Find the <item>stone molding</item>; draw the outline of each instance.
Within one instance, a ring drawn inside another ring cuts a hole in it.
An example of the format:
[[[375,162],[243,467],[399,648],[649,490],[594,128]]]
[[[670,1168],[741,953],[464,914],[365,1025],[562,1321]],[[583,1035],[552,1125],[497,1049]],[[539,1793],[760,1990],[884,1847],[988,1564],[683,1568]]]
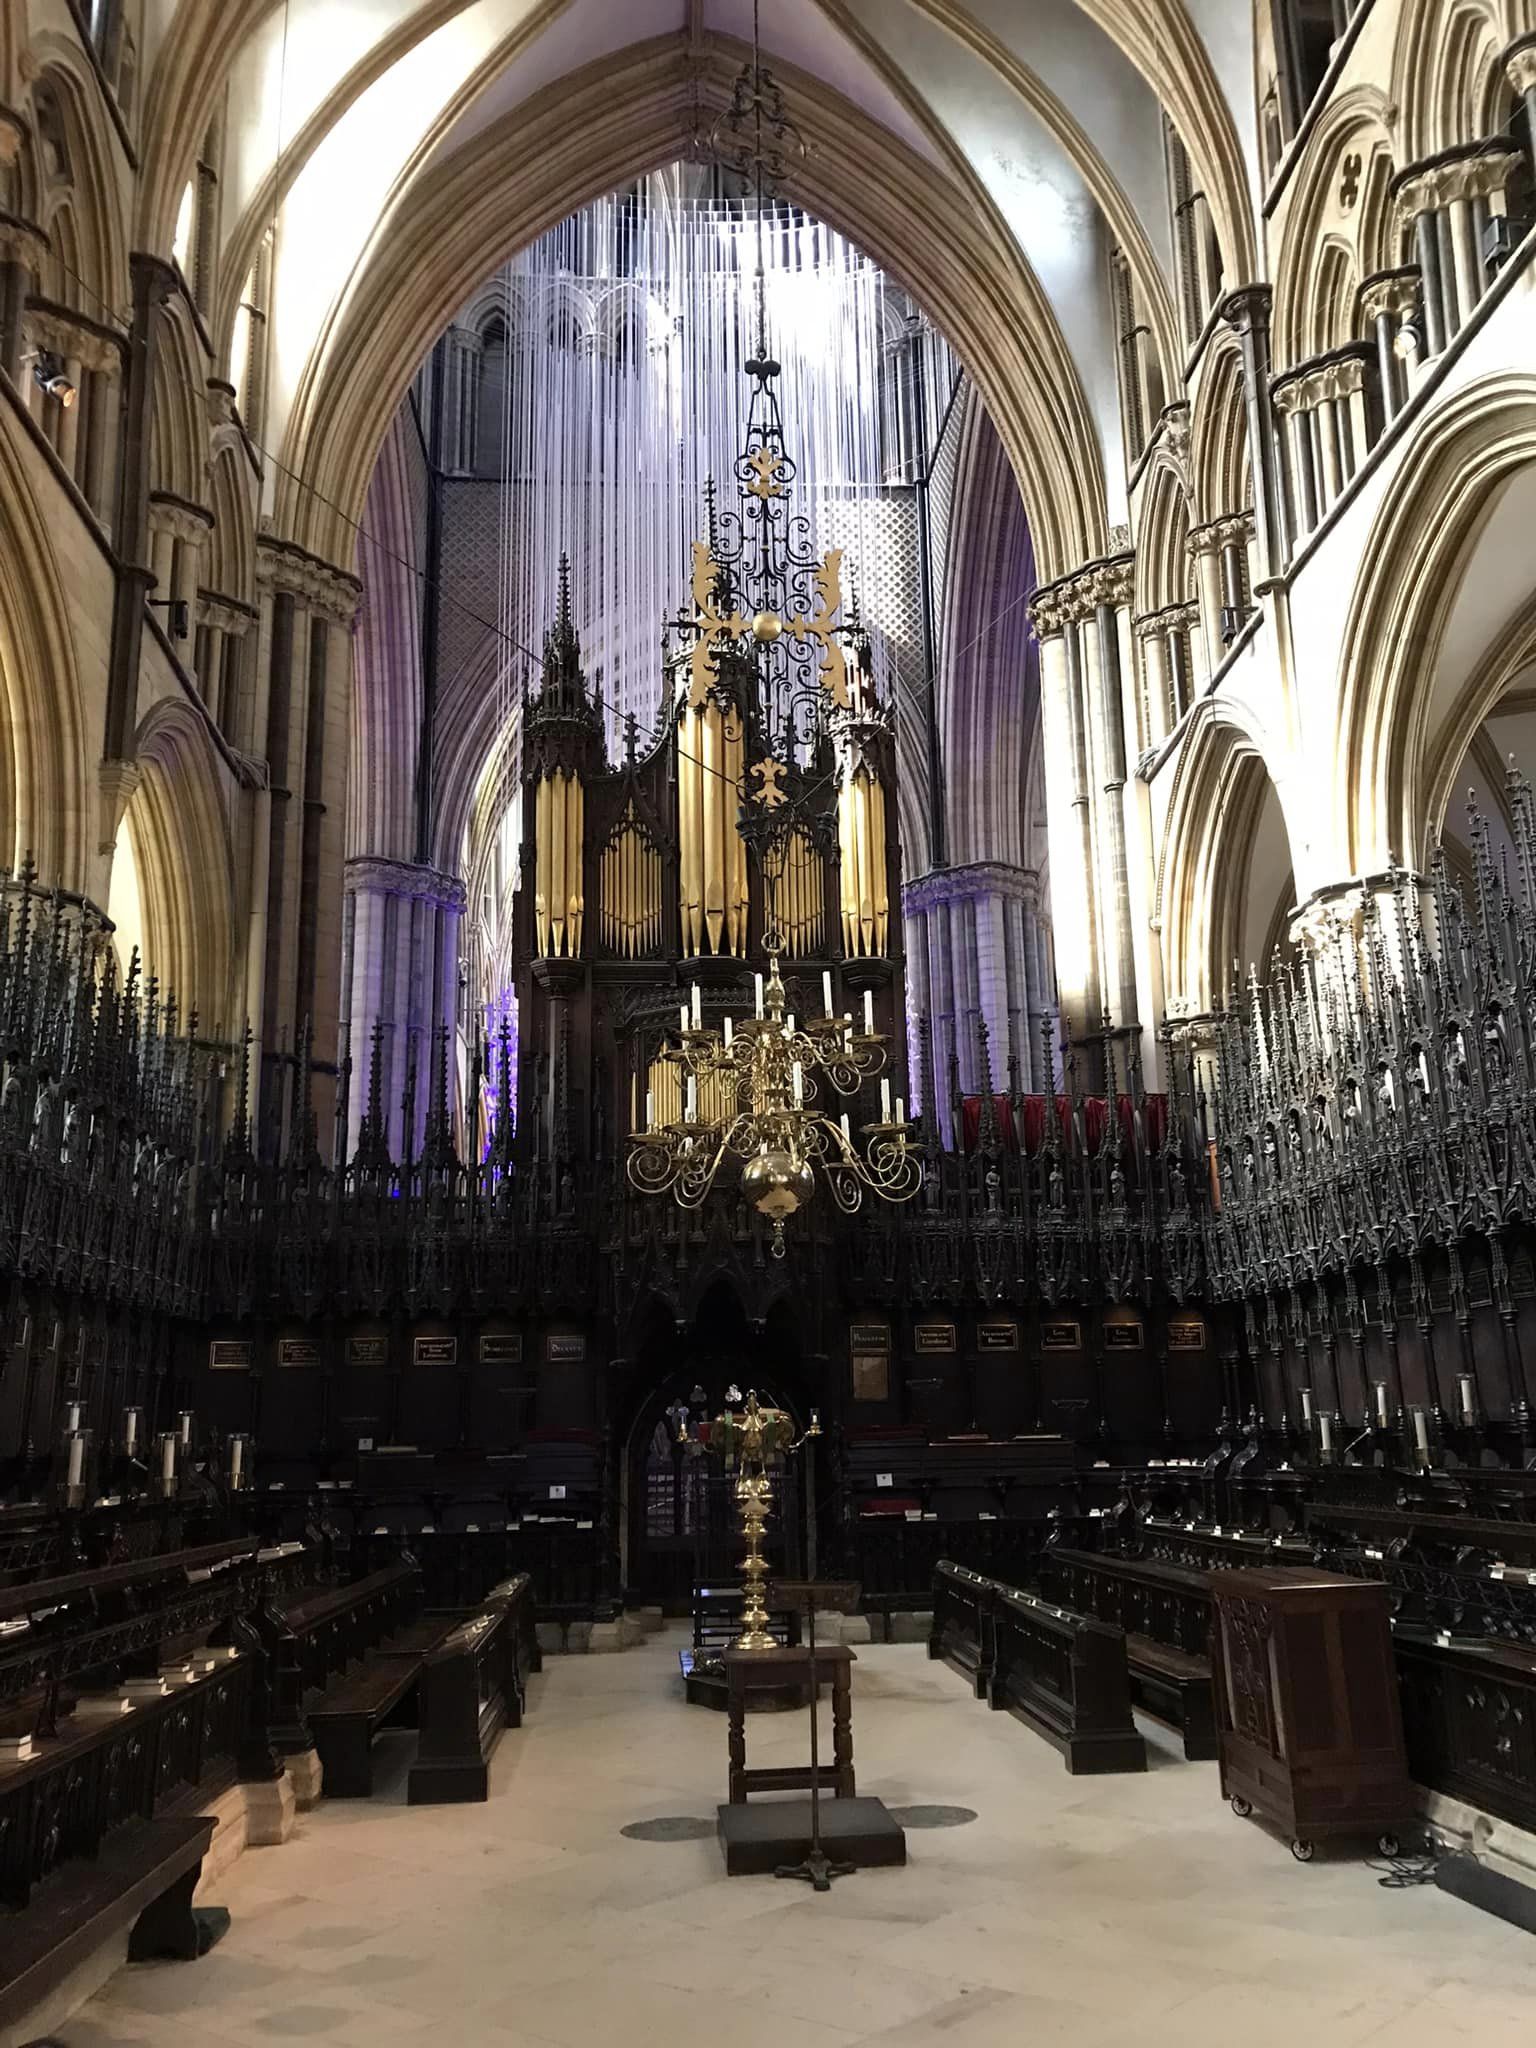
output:
[[[235,600],[225,598],[215,593],[199,591],[196,602],[195,618],[198,624],[223,633],[230,637],[239,638],[245,635],[253,623],[253,615],[250,609]]]
[[[34,277],[51,246],[45,231],[36,224],[0,210],[0,259],[21,263]]]
[[[1192,599],[1166,606],[1154,612],[1142,614],[1133,620],[1133,632],[1141,639],[1157,638],[1169,632],[1194,630],[1200,622],[1199,603]]]
[[[358,856],[345,862],[344,879],[347,892],[392,896],[413,901],[422,901],[444,910],[463,911],[467,902],[467,887],[461,878],[423,864],[400,861],[380,856]]]
[[[1039,876],[1036,870],[995,862],[983,862],[933,870],[902,887],[902,914],[917,915],[937,906],[956,904],[992,896],[1023,903],[1028,909],[1039,907]]]
[[[1255,531],[1254,513],[1251,508],[1239,513],[1226,515],[1217,520],[1191,530],[1187,538],[1188,552],[1194,557],[1219,552],[1225,545],[1234,544],[1246,547],[1253,539]]]

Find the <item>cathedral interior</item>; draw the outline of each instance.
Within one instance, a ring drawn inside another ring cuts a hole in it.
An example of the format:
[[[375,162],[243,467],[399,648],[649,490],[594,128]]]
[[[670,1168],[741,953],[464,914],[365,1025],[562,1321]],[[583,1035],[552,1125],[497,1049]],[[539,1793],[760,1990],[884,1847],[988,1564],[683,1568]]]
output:
[[[990,2048],[990,2043],[1525,2044],[1536,1982],[1536,1300],[1536,372],[1536,0],[0,0],[0,2048],[684,2044]]]

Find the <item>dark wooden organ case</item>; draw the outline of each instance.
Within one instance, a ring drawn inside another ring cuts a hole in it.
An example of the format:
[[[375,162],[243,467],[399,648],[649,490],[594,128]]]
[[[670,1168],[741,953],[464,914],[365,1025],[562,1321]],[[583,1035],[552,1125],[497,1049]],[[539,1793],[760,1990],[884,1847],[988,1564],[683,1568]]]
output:
[[[1316,1840],[1340,1835],[1376,1835],[1388,1851],[1416,1811],[1407,1767],[1386,1586],[1304,1568],[1212,1571],[1212,1666],[1219,1735],[1222,1791],[1238,1814],[1256,1813],[1285,1832],[1299,1861],[1310,1861]]]

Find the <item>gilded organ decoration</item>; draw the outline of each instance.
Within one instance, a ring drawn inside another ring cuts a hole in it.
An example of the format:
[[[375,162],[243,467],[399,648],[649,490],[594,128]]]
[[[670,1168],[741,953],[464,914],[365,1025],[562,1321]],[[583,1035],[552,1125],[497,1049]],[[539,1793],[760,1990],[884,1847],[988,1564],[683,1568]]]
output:
[[[805,829],[797,827],[790,829],[785,842],[776,895],[779,931],[786,955],[795,959],[820,954],[824,945],[824,860]]]
[[[691,959],[709,954],[742,957],[746,949],[749,894],[746,847],[735,827],[743,770],[743,730],[740,715],[710,700],[697,709],[683,706],[676,734],[680,904],[683,956]]]
[[[660,851],[639,817],[631,800],[603,849],[601,865],[601,940],[609,952],[628,959],[651,957],[659,951],[661,937],[662,863]]]
[[[887,858],[885,789],[879,775],[861,751],[850,746],[843,750],[838,801],[838,829],[843,947],[847,957],[885,957],[889,940],[889,891]]]

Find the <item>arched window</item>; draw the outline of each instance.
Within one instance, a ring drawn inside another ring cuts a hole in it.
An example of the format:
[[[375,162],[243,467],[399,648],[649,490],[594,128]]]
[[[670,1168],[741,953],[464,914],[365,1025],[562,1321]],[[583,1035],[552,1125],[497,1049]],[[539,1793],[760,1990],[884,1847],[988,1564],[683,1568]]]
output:
[[[1286,135],[1295,135],[1327,73],[1339,43],[1362,4],[1362,0],[1275,0],[1273,22]]]
[[[1149,325],[1140,318],[1134,279],[1124,252],[1117,248],[1110,251],[1110,294],[1116,341],[1122,421],[1127,469],[1132,471],[1139,461],[1163,408],[1163,394],[1161,374]]]
[[[500,313],[491,316],[482,326],[479,371],[480,389],[475,421],[474,469],[480,474],[499,475],[503,468],[506,427],[505,411],[510,367],[507,325]]]
[[[1165,147],[1180,302],[1186,345],[1194,347],[1223,292],[1223,261],[1206,194],[1196,186],[1189,156],[1172,123],[1165,121]]]
[[[233,326],[228,371],[229,382],[234,386],[239,414],[251,438],[258,441],[263,430],[267,337],[272,248],[270,231],[264,236],[248,276]]]

